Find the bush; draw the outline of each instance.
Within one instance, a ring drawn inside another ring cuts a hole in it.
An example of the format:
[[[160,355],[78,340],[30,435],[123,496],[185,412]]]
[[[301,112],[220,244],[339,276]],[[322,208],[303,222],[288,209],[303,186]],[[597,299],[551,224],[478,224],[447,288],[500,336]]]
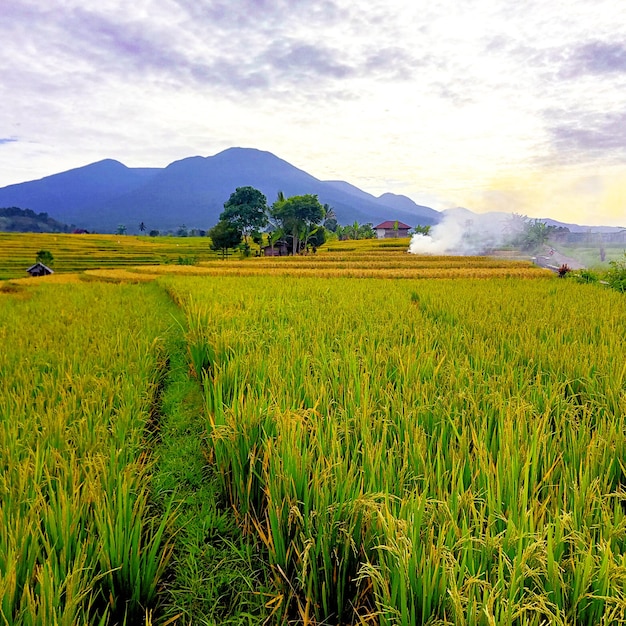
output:
[[[606,276],[606,280],[610,287],[622,293],[626,293],[626,252],[623,260],[610,261],[610,268]]]
[[[36,257],[36,262],[39,262],[47,266],[51,266],[53,264],[54,258],[51,252],[47,250],[38,250]]]
[[[580,283],[585,283],[590,284],[599,282],[599,276],[593,272],[587,269],[583,269],[579,271],[572,274],[573,279]]]
[[[571,272],[571,268],[566,264],[562,264],[559,268],[558,270],[558,274],[560,278],[564,278],[565,277]]]

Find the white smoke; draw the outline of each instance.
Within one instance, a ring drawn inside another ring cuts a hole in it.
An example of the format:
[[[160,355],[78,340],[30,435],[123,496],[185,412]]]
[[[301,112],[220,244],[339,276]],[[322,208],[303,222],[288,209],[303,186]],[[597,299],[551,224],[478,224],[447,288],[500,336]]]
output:
[[[417,233],[413,235],[407,252],[418,255],[477,255],[489,253],[493,249],[504,245],[511,240],[517,231],[517,225],[511,215],[503,213],[477,214],[461,209],[446,211],[441,222],[432,227],[428,235]]]

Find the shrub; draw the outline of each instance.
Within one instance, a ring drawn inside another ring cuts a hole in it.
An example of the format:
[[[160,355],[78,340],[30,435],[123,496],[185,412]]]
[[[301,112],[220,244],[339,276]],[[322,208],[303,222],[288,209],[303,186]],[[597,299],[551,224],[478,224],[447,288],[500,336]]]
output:
[[[558,274],[560,278],[564,278],[565,277],[571,272],[571,268],[566,264],[562,264],[559,268],[558,270]]]
[[[599,283],[599,276],[591,270],[583,269],[577,272],[572,273],[572,277],[579,283]]]
[[[625,293],[626,291],[626,252],[623,260],[610,261],[610,268],[606,275],[606,279],[610,287],[620,292]]]

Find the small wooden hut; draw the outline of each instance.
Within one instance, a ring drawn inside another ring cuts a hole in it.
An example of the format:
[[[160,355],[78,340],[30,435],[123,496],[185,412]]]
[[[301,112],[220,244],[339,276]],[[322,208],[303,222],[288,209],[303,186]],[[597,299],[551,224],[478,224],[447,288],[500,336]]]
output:
[[[25,270],[33,277],[48,275],[53,274],[53,270],[48,267],[40,262],[38,262]]]
[[[263,247],[263,256],[287,256],[289,252],[287,247],[287,243],[281,240],[276,242],[273,246],[267,246]]]

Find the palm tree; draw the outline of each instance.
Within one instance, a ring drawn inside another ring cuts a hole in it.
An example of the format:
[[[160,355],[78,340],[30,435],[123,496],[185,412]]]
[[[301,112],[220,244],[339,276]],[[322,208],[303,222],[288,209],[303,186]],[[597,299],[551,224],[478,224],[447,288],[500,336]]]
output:
[[[283,230],[277,226],[273,231],[268,232],[268,242],[272,251],[273,256],[274,245],[283,235]]]
[[[141,221],[139,225],[139,228],[140,232],[144,232],[146,229],[146,227],[143,221]]]
[[[360,227],[358,221],[354,220],[356,221],[349,227],[350,237],[351,238],[355,240],[359,240],[359,231]]]

